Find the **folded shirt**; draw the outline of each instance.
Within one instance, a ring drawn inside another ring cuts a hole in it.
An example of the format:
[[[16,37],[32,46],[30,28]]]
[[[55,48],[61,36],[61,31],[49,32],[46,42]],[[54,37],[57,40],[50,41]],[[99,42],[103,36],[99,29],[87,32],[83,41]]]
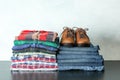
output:
[[[13,45],[12,50],[20,50],[32,47],[33,48],[38,48],[48,50],[53,51],[57,51],[58,49],[58,48],[47,46],[39,44],[22,44],[24,45],[14,46]]]
[[[20,35],[15,37],[15,40],[35,40],[48,41],[53,41],[53,43],[58,35],[56,32],[51,31],[39,30],[40,31],[34,30],[24,30],[22,31],[21,31]]]
[[[40,55],[49,56],[56,57],[56,55],[55,54],[51,54],[43,52],[26,52],[22,53],[13,53],[13,56],[24,56],[28,55],[26,56],[31,55],[31,56],[34,55],[32,56],[36,55]]]
[[[28,61],[24,62],[12,62],[11,65],[17,64],[16,65],[22,64],[23,66],[23,64],[28,65],[42,65],[40,64],[49,65],[59,65],[55,62],[48,62],[36,61]]]
[[[20,50],[13,50],[12,53],[15,54],[23,53],[30,52],[41,52],[49,54],[57,54],[57,52],[48,50],[37,48],[33,48],[29,47],[31,48],[27,48]]]
[[[56,62],[56,58],[54,54],[54,56],[52,55],[47,55],[41,54],[37,54],[35,55],[25,55],[17,56],[19,55],[13,56],[11,58],[12,62],[24,62],[31,61],[44,62]]]
[[[56,69],[55,70],[58,68],[57,63],[47,63],[43,62],[45,63],[41,62],[42,63],[38,62],[40,63],[36,62],[37,63],[33,62],[35,63],[30,62],[26,63],[28,62],[24,63],[12,63],[11,66],[11,70],[30,70],[28,69],[33,70],[43,70],[41,69],[46,70],[44,69],[48,70],[49,68],[49,70],[54,69],[52,70]]]
[[[52,47],[59,48],[59,42],[56,40],[55,42],[45,41],[33,40],[14,40],[14,44],[15,46],[19,45],[30,44],[39,44]]]

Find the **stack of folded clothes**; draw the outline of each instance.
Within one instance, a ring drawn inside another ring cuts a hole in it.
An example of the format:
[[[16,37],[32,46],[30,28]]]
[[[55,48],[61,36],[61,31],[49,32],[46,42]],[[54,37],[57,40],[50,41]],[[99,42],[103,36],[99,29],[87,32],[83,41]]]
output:
[[[61,45],[59,50],[59,54],[57,55],[58,67],[59,70],[79,70],[94,71],[103,71],[104,69],[104,60],[102,56],[103,55],[99,55],[99,46],[95,46],[91,44],[88,36],[87,35],[85,30],[81,28],[77,28],[75,32],[73,29],[67,27],[67,29],[66,27],[62,34],[61,42],[60,43]]]
[[[71,48],[61,46],[60,49],[59,54],[57,56],[58,60],[59,70],[70,70],[74,69],[79,70],[77,69],[82,70],[87,70],[92,71],[90,70],[94,71],[92,70],[102,71],[104,67],[103,64],[103,57],[100,55],[99,54],[98,49],[99,51],[99,46],[92,46],[91,44],[91,47],[85,48],[84,47],[82,48],[77,47]]]
[[[13,56],[11,58],[12,61],[11,66],[11,70],[30,70],[34,71],[38,70],[42,71],[40,70],[57,70],[58,68],[58,66],[56,60],[56,56],[59,46],[59,38],[57,37],[58,35],[56,32],[40,30],[39,31],[35,30],[24,30],[22,31],[21,31],[20,35],[15,37],[14,44],[14,46],[12,48],[13,52]]]

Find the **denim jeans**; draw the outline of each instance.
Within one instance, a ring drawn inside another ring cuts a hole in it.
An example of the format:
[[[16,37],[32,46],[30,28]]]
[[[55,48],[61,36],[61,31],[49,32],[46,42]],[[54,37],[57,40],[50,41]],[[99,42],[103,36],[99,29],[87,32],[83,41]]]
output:
[[[104,63],[102,62],[61,62],[57,64],[60,66],[103,66]]]
[[[79,59],[83,58],[87,59],[85,58],[90,59],[99,59],[97,60],[102,59],[103,59],[102,55],[97,55],[91,54],[93,55],[87,54],[78,54],[80,55],[76,54],[78,55],[72,54],[68,55],[64,54],[58,54],[57,57],[57,59],[63,60],[70,59],[78,59],[79,57]]]
[[[98,51],[93,51],[95,52],[91,51],[74,51],[68,50],[70,51],[59,51],[59,54],[64,54],[68,55],[66,54],[71,55],[76,55],[74,54],[78,55],[76,54],[81,54],[84,55],[82,54],[93,55],[98,55]]]
[[[70,63],[69,62],[75,63],[73,62],[103,62],[103,59],[98,59],[100,60],[95,59],[97,60],[93,59],[89,59],[85,58],[87,59],[81,58],[83,59],[79,58],[81,59],[74,59],[62,60],[58,60],[58,63],[68,63],[66,62]]]
[[[91,71],[100,71],[104,70],[104,66],[59,66],[58,70],[74,70],[72,69],[76,70],[80,70]]]
[[[99,55],[99,51],[98,53],[99,49],[99,46],[85,47],[65,47],[61,46],[59,50],[60,50],[59,53],[60,54],[64,54],[73,55],[77,54],[81,55],[79,54],[84,55],[82,54],[91,55]]]
[[[71,52],[76,51],[83,51],[88,52],[86,51],[92,52],[96,52],[100,49],[99,46],[95,46],[87,47],[65,47],[61,46],[59,49],[61,50],[59,51],[73,51]]]
[[[91,45],[90,47],[65,47],[61,46],[59,50],[60,50],[58,56],[57,54],[57,59],[59,70],[69,70],[73,69],[76,70],[74,69],[87,70],[91,70],[89,71],[93,70],[102,71],[104,68],[104,60],[102,56],[100,55],[99,54],[99,50],[100,50],[99,46],[95,46]]]

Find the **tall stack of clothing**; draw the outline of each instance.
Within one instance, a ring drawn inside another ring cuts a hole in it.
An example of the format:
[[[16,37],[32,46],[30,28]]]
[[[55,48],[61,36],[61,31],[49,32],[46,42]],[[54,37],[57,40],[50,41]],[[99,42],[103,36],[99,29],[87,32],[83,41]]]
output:
[[[102,56],[102,55],[99,54],[99,48],[98,44],[97,46],[93,46],[91,43],[90,47],[68,47],[60,46],[60,50],[58,55],[57,56],[58,66],[59,66],[58,70],[78,70],[93,71],[103,71],[104,69],[104,60]]]
[[[59,46],[59,40],[58,35],[57,33],[52,31],[38,30],[22,30],[20,34],[18,35],[20,36],[16,36],[14,42],[14,46],[12,47],[13,55],[11,58],[12,61],[11,66],[11,70],[30,70],[34,71],[38,70],[42,71],[40,70],[57,70],[58,68],[58,66],[56,60],[56,56]]]

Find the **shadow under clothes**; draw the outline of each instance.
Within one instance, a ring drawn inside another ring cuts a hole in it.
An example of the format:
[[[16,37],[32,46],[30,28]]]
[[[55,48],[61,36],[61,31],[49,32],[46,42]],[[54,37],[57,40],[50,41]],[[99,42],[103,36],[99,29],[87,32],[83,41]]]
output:
[[[97,72],[93,71],[95,72],[89,71],[60,71],[56,72],[13,72],[11,73],[12,79],[13,80],[103,80],[104,76],[104,72]]]
[[[13,72],[11,74],[12,76],[12,80],[57,80],[57,72]]]
[[[97,72],[83,71],[62,71],[58,72],[58,80],[103,80],[104,74],[104,72]]]

